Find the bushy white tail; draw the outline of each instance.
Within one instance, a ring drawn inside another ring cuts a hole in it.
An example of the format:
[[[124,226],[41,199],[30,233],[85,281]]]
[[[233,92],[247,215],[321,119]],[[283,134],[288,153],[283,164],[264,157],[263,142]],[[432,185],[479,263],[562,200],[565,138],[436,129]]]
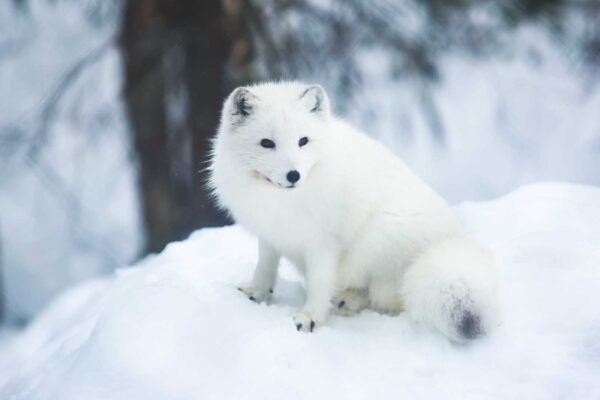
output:
[[[401,287],[401,293],[406,311],[413,319],[437,328],[452,340],[461,341],[474,338],[488,332],[498,321],[496,278],[493,258],[490,252],[478,242],[466,237],[447,239],[435,244],[414,260],[405,274]]]

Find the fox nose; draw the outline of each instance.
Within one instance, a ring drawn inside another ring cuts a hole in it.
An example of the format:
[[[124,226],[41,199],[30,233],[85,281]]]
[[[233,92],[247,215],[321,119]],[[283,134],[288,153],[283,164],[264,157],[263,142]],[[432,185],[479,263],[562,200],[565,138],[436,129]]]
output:
[[[300,174],[299,172],[295,170],[292,170],[288,172],[286,177],[289,182],[293,184],[299,181],[300,179]]]

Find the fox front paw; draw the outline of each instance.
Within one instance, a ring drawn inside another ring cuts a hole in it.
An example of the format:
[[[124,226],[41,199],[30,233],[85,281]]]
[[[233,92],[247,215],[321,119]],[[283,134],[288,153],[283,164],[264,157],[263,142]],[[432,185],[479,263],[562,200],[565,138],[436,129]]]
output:
[[[293,321],[297,331],[308,332],[313,332],[316,326],[316,321],[309,314],[305,313],[300,313],[293,316]]]
[[[238,286],[238,290],[245,294],[249,299],[257,303],[265,302],[266,304],[270,303],[273,292],[273,289],[269,289],[265,290],[255,288],[252,284],[247,284],[245,285]]]

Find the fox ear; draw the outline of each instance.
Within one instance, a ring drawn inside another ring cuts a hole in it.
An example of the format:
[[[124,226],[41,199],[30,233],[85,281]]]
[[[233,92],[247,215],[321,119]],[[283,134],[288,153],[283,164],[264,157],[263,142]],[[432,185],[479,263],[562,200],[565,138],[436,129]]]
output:
[[[322,86],[318,85],[311,85],[305,89],[300,97],[300,101],[302,102],[309,112],[319,114],[325,115],[329,113],[329,100],[327,95],[325,91]]]
[[[234,90],[230,96],[230,113],[233,123],[239,123],[243,121],[253,113],[258,97],[247,88],[243,87],[239,87]]]

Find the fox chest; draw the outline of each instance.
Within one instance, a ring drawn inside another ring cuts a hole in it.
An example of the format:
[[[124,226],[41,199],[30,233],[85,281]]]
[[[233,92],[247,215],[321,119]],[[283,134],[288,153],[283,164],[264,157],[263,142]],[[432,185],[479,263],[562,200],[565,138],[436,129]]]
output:
[[[268,198],[260,199],[248,197],[242,202],[238,202],[230,207],[230,211],[237,222],[279,251],[283,256],[293,259],[302,259],[307,249],[311,246],[331,239],[331,227],[337,224],[333,221],[324,219],[323,214],[319,208],[306,203],[302,204],[284,199],[279,198]]]

